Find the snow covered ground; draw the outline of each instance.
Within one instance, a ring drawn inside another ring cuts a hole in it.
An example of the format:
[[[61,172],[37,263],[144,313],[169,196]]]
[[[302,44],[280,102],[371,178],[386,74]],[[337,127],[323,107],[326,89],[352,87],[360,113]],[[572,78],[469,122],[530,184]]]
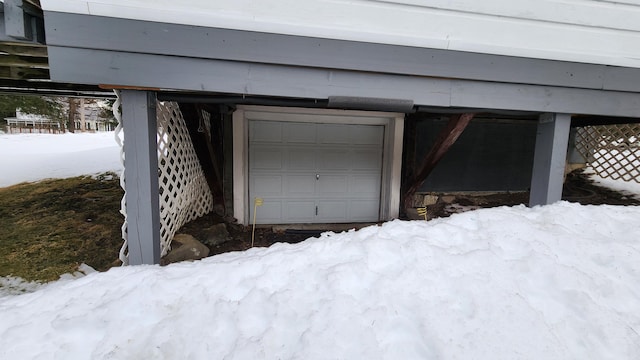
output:
[[[562,202],[532,209],[523,206],[476,210],[430,221],[396,221],[340,234],[330,233],[295,244],[281,244],[211,257],[198,262],[158,266],[127,267],[51,283],[30,294],[0,296],[0,359],[446,359],[640,359],[640,206],[584,206]],[[81,171],[84,165],[75,163]]]
[[[98,132],[96,133],[37,134],[0,134],[0,155],[0,169],[4,169],[0,175],[0,187],[8,186],[27,181],[35,181],[50,178],[62,178],[99,173],[109,171],[120,172],[122,167],[119,161],[119,148],[115,140],[113,132]]]
[[[0,358],[15,359],[50,358],[73,359],[540,359],[640,359],[640,207],[586,206],[562,203],[532,209],[521,207],[477,210],[434,221],[393,222],[341,234],[326,233],[320,238],[293,245],[283,244],[215,256],[198,262],[159,266],[119,268],[74,280],[54,283],[34,293],[0,299]]]

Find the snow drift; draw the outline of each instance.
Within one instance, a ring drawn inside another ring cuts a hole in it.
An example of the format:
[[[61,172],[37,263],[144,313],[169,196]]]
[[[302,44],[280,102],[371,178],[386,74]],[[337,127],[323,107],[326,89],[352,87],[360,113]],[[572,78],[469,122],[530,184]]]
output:
[[[393,222],[339,234],[327,233],[298,244],[283,244],[220,255],[197,262],[176,264],[165,267],[143,266],[120,268],[66,282],[54,283],[34,293],[0,298],[0,358],[13,359],[45,358],[70,359],[512,359],[640,359],[640,207],[584,206],[562,202],[551,206],[483,209],[432,221]]]

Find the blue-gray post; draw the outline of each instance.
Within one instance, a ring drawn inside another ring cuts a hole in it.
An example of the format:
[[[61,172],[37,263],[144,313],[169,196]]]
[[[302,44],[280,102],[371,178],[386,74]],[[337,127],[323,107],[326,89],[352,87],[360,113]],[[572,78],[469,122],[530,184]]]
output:
[[[124,133],[125,175],[128,253],[130,265],[149,264],[158,264],[160,259],[160,218],[158,174],[157,139],[156,108],[156,94],[152,92],[131,90],[121,90],[121,96],[123,129]]]
[[[555,202],[561,200],[566,162],[567,151],[571,120],[571,115],[567,114],[545,113],[540,116],[538,124],[533,167],[529,206],[550,204]]]

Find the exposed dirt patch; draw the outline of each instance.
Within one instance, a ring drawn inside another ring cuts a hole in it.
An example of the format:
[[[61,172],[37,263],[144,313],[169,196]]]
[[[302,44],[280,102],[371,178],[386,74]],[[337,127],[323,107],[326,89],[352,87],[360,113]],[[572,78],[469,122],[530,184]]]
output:
[[[34,280],[47,281],[57,279],[61,274],[74,272],[82,262],[98,270],[105,270],[113,266],[122,243],[120,230],[123,218],[119,212],[123,192],[120,188],[118,178],[112,174],[106,174],[97,178],[83,177],[20,184],[0,189],[0,276],[14,275],[30,281]]]

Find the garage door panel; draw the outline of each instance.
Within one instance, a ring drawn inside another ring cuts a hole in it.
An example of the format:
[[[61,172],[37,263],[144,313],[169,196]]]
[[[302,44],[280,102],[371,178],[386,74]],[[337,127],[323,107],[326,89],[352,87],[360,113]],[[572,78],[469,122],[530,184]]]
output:
[[[314,222],[316,218],[316,205],[314,200],[298,200],[292,201],[287,201],[286,215],[286,219],[290,222],[294,223],[307,222]]]
[[[303,196],[308,197],[315,193],[316,179],[314,174],[304,174],[300,175],[287,175],[286,186],[286,191],[289,196]]]
[[[349,188],[349,193],[354,196],[363,197],[368,197],[379,196],[380,188],[380,174],[373,174],[369,175],[352,175]]]
[[[347,175],[326,175],[322,174],[319,179],[318,182],[320,194],[324,196],[336,195],[345,196],[348,192],[349,183],[349,179]]]
[[[255,197],[260,197],[275,196],[279,197],[283,195],[283,175],[266,175],[254,174],[250,183],[252,191]]]
[[[349,201],[347,200],[319,200],[318,203],[318,221],[325,222],[343,222],[348,220],[348,215],[347,217]]]
[[[285,141],[288,143],[298,143],[315,144],[317,140],[317,125],[313,123],[290,123],[285,126]]]
[[[316,223],[377,221],[379,217],[379,208],[382,166],[383,126],[255,121],[250,121],[250,132],[259,131],[260,135],[250,133],[249,154],[249,175],[250,215],[253,210],[253,197],[264,198],[264,205],[258,209],[257,223]]]
[[[264,142],[281,143],[283,139],[282,132],[282,123],[276,122],[250,122],[250,141],[255,142]]]
[[[250,161],[252,165],[252,169],[265,170],[281,170],[283,167],[283,152],[281,148],[273,146],[256,146],[250,153]]]
[[[383,142],[384,132],[382,126],[355,125],[349,129],[349,143],[353,144],[364,145],[381,145]]]
[[[287,150],[288,158],[289,160],[287,168],[289,170],[315,170],[317,167],[316,163],[317,155],[315,148],[305,147],[294,147]]]
[[[348,149],[326,149],[320,152],[320,159],[319,170],[324,171],[331,171],[348,170],[351,165],[351,158]]]
[[[353,170],[377,170],[381,169],[382,163],[382,154],[380,149],[362,149],[360,150],[356,150],[351,154],[352,166],[351,166]]]
[[[350,200],[350,220],[355,222],[360,221],[372,221],[371,219],[379,219],[379,200]]]
[[[268,200],[264,200],[263,205],[257,208],[256,215],[256,223],[264,224],[267,223],[278,223],[282,220],[282,215],[283,204],[282,200],[277,200],[272,199]],[[253,198],[250,209],[250,216],[253,220],[254,213]]]
[[[350,144],[350,138],[349,127],[354,125],[332,124],[318,124],[318,144]]]

